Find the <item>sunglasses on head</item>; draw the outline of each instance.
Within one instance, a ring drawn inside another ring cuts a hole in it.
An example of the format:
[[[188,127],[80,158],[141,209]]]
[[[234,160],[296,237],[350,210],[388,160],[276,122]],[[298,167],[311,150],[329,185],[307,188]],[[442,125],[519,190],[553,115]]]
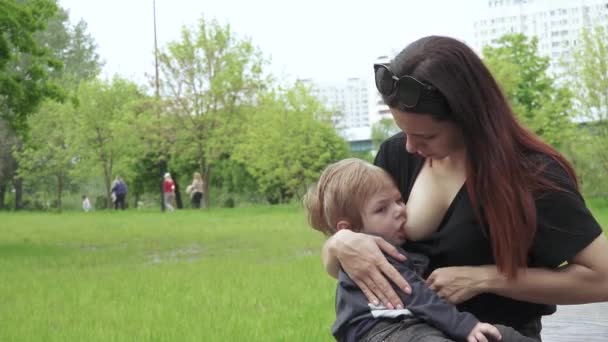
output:
[[[375,80],[376,87],[380,94],[384,96],[389,96],[396,94],[398,102],[407,108],[413,108],[417,106],[424,91],[435,92],[439,91],[431,85],[423,83],[411,76],[407,75],[398,78],[389,68],[387,64],[374,64]]]

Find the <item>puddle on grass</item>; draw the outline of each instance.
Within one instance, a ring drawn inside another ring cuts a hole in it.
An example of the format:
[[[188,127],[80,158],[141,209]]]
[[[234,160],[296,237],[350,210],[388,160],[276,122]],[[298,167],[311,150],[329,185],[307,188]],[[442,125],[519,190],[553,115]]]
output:
[[[301,250],[297,252],[296,251],[295,257],[298,258],[306,257],[311,256],[316,253],[316,251],[306,248],[308,249]]]
[[[197,244],[191,244],[191,245],[169,250],[163,251],[154,251],[147,256],[147,260],[146,264],[155,264],[175,262],[184,262],[191,263],[196,261],[201,258],[202,251],[201,247]]]

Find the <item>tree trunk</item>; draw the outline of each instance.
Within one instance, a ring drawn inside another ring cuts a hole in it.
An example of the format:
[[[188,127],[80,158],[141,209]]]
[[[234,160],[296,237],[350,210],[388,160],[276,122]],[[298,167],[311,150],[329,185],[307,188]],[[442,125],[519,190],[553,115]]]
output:
[[[111,199],[111,175],[109,171],[108,172],[107,167],[104,167],[104,179],[106,190],[106,200],[107,208],[109,209],[113,209],[113,203]]]
[[[175,196],[176,206],[178,209],[182,209],[183,208],[183,204],[181,196],[181,194],[178,182],[177,181],[177,174],[172,174],[172,178],[174,182],[175,190]]]
[[[207,170],[204,170],[202,166],[201,169],[201,173],[203,181],[203,195],[202,202],[201,204],[202,208],[208,208],[210,203],[209,198],[209,181],[211,177],[210,176],[210,167],[207,167]]]
[[[22,179],[19,177],[15,177],[13,181],[13,183],[15,190],[15,210],[19,210],[23,208],[23,200],[22,191],[23,193]]]
[[[161,158],[159,161],[160,187],[160,204],[161,212],[164,212],[166,208],[165,209],[164,196],[164,175],[166,172],[167,168],[167,164],[165,160]]]
[[[62,197],[63,181],[63,177],[61,173],[58,173],[57,176],[57,195],[56,193],[57,199],[56,197],[57,203],[57,208],[60,213],[62,210]]]
[[[0,209],[5,209],[6,204],[5,203],[6,184],[0,184]]]

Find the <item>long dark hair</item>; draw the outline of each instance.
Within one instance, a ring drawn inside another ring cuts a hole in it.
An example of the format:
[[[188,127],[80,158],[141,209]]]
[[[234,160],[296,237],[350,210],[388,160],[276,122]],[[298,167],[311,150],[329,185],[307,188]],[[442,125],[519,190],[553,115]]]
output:
[[[518,267],[526,267],[528,252],[536,232],[537,220],[535,199],[542,191],[564,191],[544,170],[551,159],[559,164],[577,188],[576,175],[571,165],[562,155],[531,132],[520,125],[495,79],[474,51],[465,44],[453,38],[430,36],[415,41],[398,54],[389,66],[397,76],[410,75],[437,88],[446,99],[450,110],[442,115],[432,114],[436,119],[453,121],[462,129],[467,151],[467,178],[466,187],[478,220],[487,224],[495,260],[499,270],[510,278],[516,278]],[[384,98],[385,102],[399,108],[394,98]]]

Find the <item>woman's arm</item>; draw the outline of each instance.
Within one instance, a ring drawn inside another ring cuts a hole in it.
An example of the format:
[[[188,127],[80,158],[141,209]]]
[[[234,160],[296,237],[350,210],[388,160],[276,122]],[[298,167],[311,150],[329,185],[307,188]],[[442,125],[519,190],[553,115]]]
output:
[[[496,266],[492,265],[473,267],[450,267],[437,269],[427,278],[427,284],[442,297],[453,303],[460,303],[480,293],[488,292],[518,300],[544,304],[580,304],[594,302],[608,301],[608,242],[605,235],[601,234],[591,243],[577,254],[569,264],[554,270],[535,268],[522,269],[515,280],[509,280],[497,270]]]
[[[388,309],[403,308],[403,304],[387,280],[388,278],[407,293],[412,293],[409,285],[397,270],[387,261],[382,252],[383,251],[399,260],[405,260],[404,256],[399,253],[395,247],[381,238],[365,234],[353,232],[344,228],[327,240],[322,249],[322,256],[324,267],[329,274],[336,278],[340,265],[344,270],[363,292],[370,302],[378,305],[381,301]]]
[[[604,234],[596,238],[593,242],[577,254],[568,265],[561,267],[557,270],[531,269],[521,272],[516,280],[509,281],[497,272],[496,268],[490,269],[488,281],[486,285],[489,292],[519,300],[547,304],[580,304],[594,302],[608,301],[608,243]]]

